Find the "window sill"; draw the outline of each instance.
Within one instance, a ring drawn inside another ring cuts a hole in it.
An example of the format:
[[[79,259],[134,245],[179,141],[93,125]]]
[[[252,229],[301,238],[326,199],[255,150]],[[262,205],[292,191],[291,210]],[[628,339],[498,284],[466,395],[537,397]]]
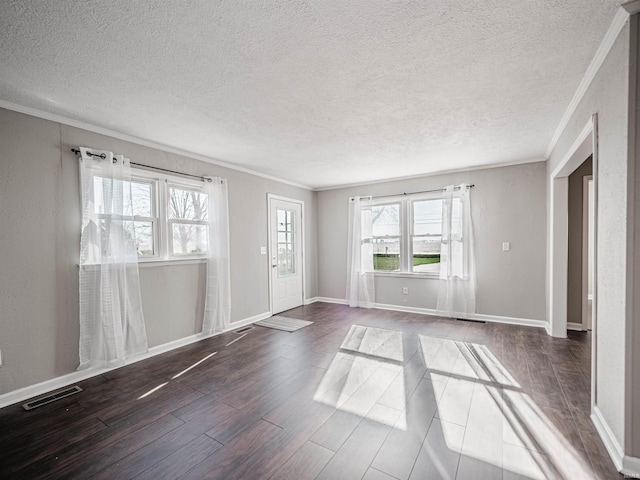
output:
[[[439,273],[424,273],[402,272],[390,272],[376,271],[373,276],[380,277],[391,277],[402,278],[425,279],[439,279]]]
[[[176,259],[166,260],[150,259],[142,261],[138,261],[138,268],[162,267],[163,266],[178,266],[200,264],[205,264],[207,260],[206,258],[188,258],[184,259]],[[93,268],[97,268],[100,266],[97,264],[88,264],[84,267]],[[78,263],[78,269],[80,266]]]
[[[197,258],[174,259],[166,260],[157,260],[157,259],[138,261],[138,267],[141,268],[157,267],[166,266],[188,265],[197,264],[203,264],[207,262],[207,258],[203,257]]]

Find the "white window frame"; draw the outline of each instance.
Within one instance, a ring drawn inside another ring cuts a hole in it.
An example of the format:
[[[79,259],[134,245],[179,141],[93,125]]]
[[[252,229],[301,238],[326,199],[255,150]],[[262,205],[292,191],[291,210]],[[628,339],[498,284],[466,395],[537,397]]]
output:
[[[374,236],[372,233],[372,241],[375,246],[376,239],[392,239],[397,238],[400,246],[399,259],[399,270],[374,270],[375,272],[392,273],[403,273],[403,247],[404,239],[403,230],[404,210],[402,202],[397,200],[392,201],[374,202],[371,207],[398,205],[399,221],[399,232],[398,236],[393,235],[391,236]]]
[[[174,224],[199,225],[209,227],[209,221],[180,219],[172,219],[169,215],[169,190],[172,188],[183,190],[194,191],[207,195],[208,194],[203,185],[197,186],[191,185],[187,185],[183,183],[179,183],[174,180],[165,182],[166,187],[165,191],[166,195],[166,200],[164,203],[166,210],[166,229],[167,239],[166,243],[167,251],[167,257],[172,260],[202,258],[206,258],[207,252],[196,254],[175,254],[173,251],[172,226]]]
[[[149,184],[151,187],[150,203],[151,201],[151,217],[146,217],[135,215],[133,217],[133,222],[150,222],[152,225],[153,247],[154,255],[138,255],[138,262],[142,261],[143,258],[146,261],[158,259],[161,256],[159,250],[160,246],[158,236],[158,226],[160,221],[158,195],[158,186],[155,180],[132,174],[131,177],[131,182]]]
[[[418,194],[408,196],[402,195],[402,196],[373,199],[372,206],[376,206],[400,204],[400,271],[374,270],[374,275],[396,277],[427,277],[435,278],[439,277],[439,271],[429,272],[419,272],[413,271],[412,259],[413,257],[413,202],[428,200],[439,200],[444,198],[441,192],[436,193]],[[372,240],[376,238],[384,238],[382,237],[373,237]],[[425,235],[418,235],[422,237]]]
[[[181,189],[194,190],[207,194],[204,181],[193,180],[163,173],[139,168],[132,168],[132,181],[151,183],[154,192],[153,197],[156,215],[153,232],[154,236],[154,249],[155,255],[138,256],[139,265],[153,266],[173,264],[203,263],[206,259],[207,253],[184,255],[174,255],[172,251],[171,224],[169,217],[169,188],[173,187]],[[200,224],[208,226],[208,222],[193,222]],[[140,218],[145,221],[149,221],[142,217]]]

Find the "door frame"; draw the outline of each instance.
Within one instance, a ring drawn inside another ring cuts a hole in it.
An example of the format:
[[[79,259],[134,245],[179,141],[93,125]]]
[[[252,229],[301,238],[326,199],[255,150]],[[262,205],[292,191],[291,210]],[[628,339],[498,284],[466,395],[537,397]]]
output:
[[[583,218],[582,241],[582,328],[586,331],[590,330],[588,310],[589,274],[588,276],[589,265],[593,270],[594,256],[589,256],[589,230],[594,227],[592,225],[595,215],[595,201],[594,206],[593,216],[589,215],[590,199],[593,200],[591,195],[589,195],[589,185],[593,180],[593,174],[583,177],[582,189],[583,199]],[[595,236],[595,228],[594,230],[594,238]]]
[[[592,318],[591,354],[591,406],[593,410],[597,396],[597,318],[598,221],[598,115],[594,112],[564,157],[549,176],[548,192],[549,196],[548,272],[547,296],[548,333],[554,337],[565,338],[567,334],[567,293],[568,263],[568,176],[591,155],[593,155],[593,169],[592,167],[594,214],[593,222],[594,234]]]
[[[273,316],[273,284],[272,265],[271,263],[273,255],[272,248],[272,237],[273,233],[272,228],[272,200],[279,200],[301,205],[300,235],[301,249],[301,277],[302,299],[302,305],[305,305],[306,301],[305,292],[306,294],[305,282],[306,278],[305,265],[306,261],[305,236],[305,204],[303,200],[296,199],[279,195],[268,193],[267,198],[268,237],[268,272],[269,294],[269,311]]]

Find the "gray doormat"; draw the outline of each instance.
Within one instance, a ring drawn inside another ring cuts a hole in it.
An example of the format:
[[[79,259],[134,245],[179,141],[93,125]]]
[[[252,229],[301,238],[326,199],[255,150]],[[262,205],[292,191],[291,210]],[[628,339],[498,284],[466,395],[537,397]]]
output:
[[[276,315],[267,319],[253,323],[257,325],[265,327],[270,328],[292,332],[309,325],[314,322],[309,321],[301,320],[293,318]]]

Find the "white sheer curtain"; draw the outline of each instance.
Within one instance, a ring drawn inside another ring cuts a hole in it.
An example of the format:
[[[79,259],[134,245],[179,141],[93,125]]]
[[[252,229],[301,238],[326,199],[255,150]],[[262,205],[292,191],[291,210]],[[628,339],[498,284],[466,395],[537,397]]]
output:
[[[472,226],[470,202],[470,190],[466,184],[462,184],[458,187],[450,186],[446,187],[443,200],[440,281],[437,302],[437,308],[438,314],[450,317],[464,317],[475,312],[475,296],[476,286],[473,230]]]
[[[126,357],[147,352],[148,348],[141,299],[132,206],[131,176],[129,159],[111,152],[81,148],[80,169],[82,212],[81,247],[80,252],[80,341],[79,347],[80,369],[123,365]],[[88,151],[94,154],[104,154],[104,159],[90,155]]]
[[[346,296],[349,306],[354,307],[373,308],[375,304],[375,299],[372,233],[372,197],[352,197],[349,203],[348,257],[347,262],[348,267]]]
[[[203,325],[203,333],[209,334],[221,332],[227,329],[230,324],[230,281],[229,258],[229,226],[227,180],[219,177],[213,177],[207,182],[208,198],[209,244],[207,263],[207,272],[206,295]]]

